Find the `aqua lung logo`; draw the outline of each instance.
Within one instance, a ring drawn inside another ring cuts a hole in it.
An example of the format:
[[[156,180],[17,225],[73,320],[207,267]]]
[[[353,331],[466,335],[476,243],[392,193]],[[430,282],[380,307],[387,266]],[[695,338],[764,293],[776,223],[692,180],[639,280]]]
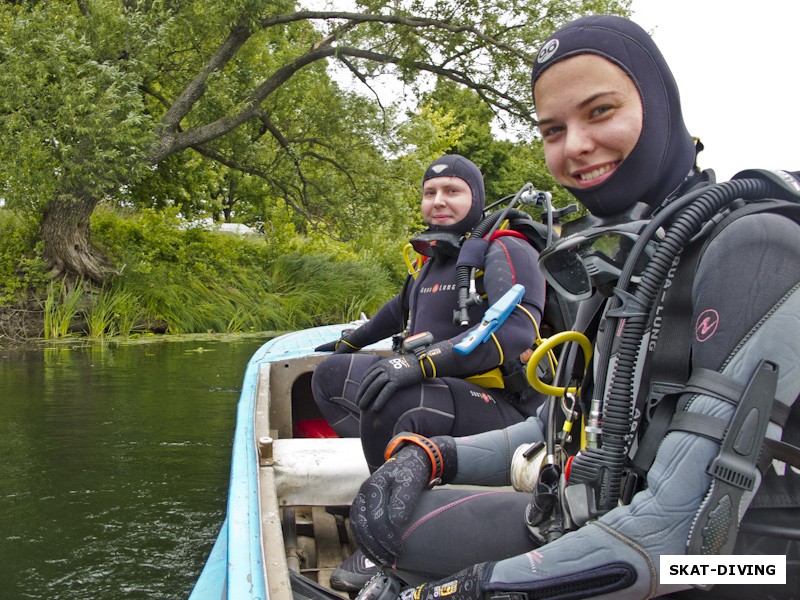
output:
[[[481,399],[484,403],[489,403],[493,401],[493,398],[488,394],[484,392],[474,391],[476,390],[470,390],[469,392],[471,396]]]
[[[434,171],[435,173],[440,174],[449,167],[448,166],[447,164],[439,164],[435,165],[431,165],[430,170]]]
[[[559,47],[559,43],[558,39],[552,39],[541,49],[537,57],[537,62],[541,64],[546,62],[551,59]]]
[[[421,293],[435,293],[443,291],[456,291],[456,284],[449,284],[443,285],[438,283],[431,286],[425,287],[421,287],[419,291]]]
[[[648,343],[648,351],[653,352],[656,346],[663,322],[663,317],[664,305],[667,293],[672,285],[680,259],[680,255],[674,260],[665,280],[659,302],[656,309],[652,326]],[[621,335],[621,330],[618,330],[617,335]]]
[[[716,331],[719,324],[719,315],[717,311],[713,309],[707,309],[700,314],[697,319],[695,328],[696,332],[696,338],[698,342],[704,342],[711,338]]]

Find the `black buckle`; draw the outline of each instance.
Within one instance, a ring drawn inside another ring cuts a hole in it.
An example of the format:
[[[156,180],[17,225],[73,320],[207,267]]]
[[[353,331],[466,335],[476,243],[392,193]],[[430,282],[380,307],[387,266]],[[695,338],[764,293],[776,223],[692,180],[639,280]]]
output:
[[[525,592],[494,592],[488,597],[492,600],[528,600],[528,594]]]

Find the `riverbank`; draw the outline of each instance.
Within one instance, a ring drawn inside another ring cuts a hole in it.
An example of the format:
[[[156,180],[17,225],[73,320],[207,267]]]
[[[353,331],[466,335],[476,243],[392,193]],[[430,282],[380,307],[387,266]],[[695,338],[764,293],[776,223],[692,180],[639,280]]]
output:
[[[295,330],[333,322],[348,322],[363,313],[371,314],[400,289],[403,275],[402,263],[384,263],[373,254],[320,245],[297,237],[293,242],[191,228],[173,215],[145,211],[131,215],[105,208],[92,216],[93,241],[115,268],[114,275],[101,285],[84,279],[50,280],[45,270],[39,248],[9,242],[32,238],[22,230],[11,230],[0,242],[0,273],[0,345],[31,340],[81,336],[96,339],[150,335],[193,333],[236,333]],[[20,221],[7,220],[5,226],[24,228]]]

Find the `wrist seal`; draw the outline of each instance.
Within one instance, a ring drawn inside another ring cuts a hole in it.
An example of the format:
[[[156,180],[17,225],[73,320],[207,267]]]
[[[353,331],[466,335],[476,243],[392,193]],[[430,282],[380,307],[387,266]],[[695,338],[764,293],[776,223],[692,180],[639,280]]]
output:
[[[428,485],[433,486],[442,483],[442,476],[444,472],[444,461],[441,449],[430,439],[415,433],[403,432],[393,437],[389,442],[384,453],[384,459],[388,460],[399,450],[409,444],[417,445],[423,449],[431,461],[431,475]]]

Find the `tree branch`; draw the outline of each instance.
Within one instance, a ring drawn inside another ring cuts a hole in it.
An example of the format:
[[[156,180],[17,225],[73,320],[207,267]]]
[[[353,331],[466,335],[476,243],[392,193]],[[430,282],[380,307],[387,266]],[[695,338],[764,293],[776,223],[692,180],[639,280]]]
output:
[[[468,24],[456,25],[450,22],[436,19],[401,15],[368,14],[334,11],[301,11],[296,13],[281,15],[260,20],[260,24],[263,28],[305,20],[346,20],[353,24],[368,23],[379,23],[400,25],[415,28],[421,28],[432,27],[445,30],[452,33],[469,33],[487,44],[503,49],[528,62],[532,61],[532,57],[511,46],[483,33],[473,26]]]
[[[359,23],[373,22],[397,24],[413,27],[435,27],[454,32],[468,32],[487,42],[510,51],[529,62],[530,58],[508,46],[482,34],[470,25],[455,25],[434,19],[395,15],[376,15],[342,12],[304,11],[262,20],[260,24],[264,27],[310,19],[345,19],[349,21],[329,35],[313,44],[305,53],[278,69],[249,94],[243,103],[245,108],[235,114],[224,117],[210,123],[179,132],[179,122],[203,94],[208,76],[226,64],[251,34],[244,25],[237,25],[209,62],[176,100],[164,116],[160,133],[160,143],[149,158],[155,165],[170,155],[190,147],[200,146],[235,129],[251,119],[259,117],[258,108],[262,102],[305,66],[333,55],[352,71],[359,73],[353,64],[341,58],[347,56],[381,63],[407,66],[446,77],[476,91],[484,100],[524,120],[534,121],[527,107],[508,94],[490,85],[477,82],[464,72],[423,61],[408,62],[397,55],[345,46],[333,46],[339,36]],[[361,73],[359,79],[366,79]]]
[[[252,34],[244,23],[240,23],[233,27],[228,37],[217,50],[208,62],[175,100],[164,115],[161,121],[162,130],[167,133],[174,133],[178,128],[180,122],[188,113],[197,101],[204,94],[207,80],[211,74],[222,69],[233,57]]]

